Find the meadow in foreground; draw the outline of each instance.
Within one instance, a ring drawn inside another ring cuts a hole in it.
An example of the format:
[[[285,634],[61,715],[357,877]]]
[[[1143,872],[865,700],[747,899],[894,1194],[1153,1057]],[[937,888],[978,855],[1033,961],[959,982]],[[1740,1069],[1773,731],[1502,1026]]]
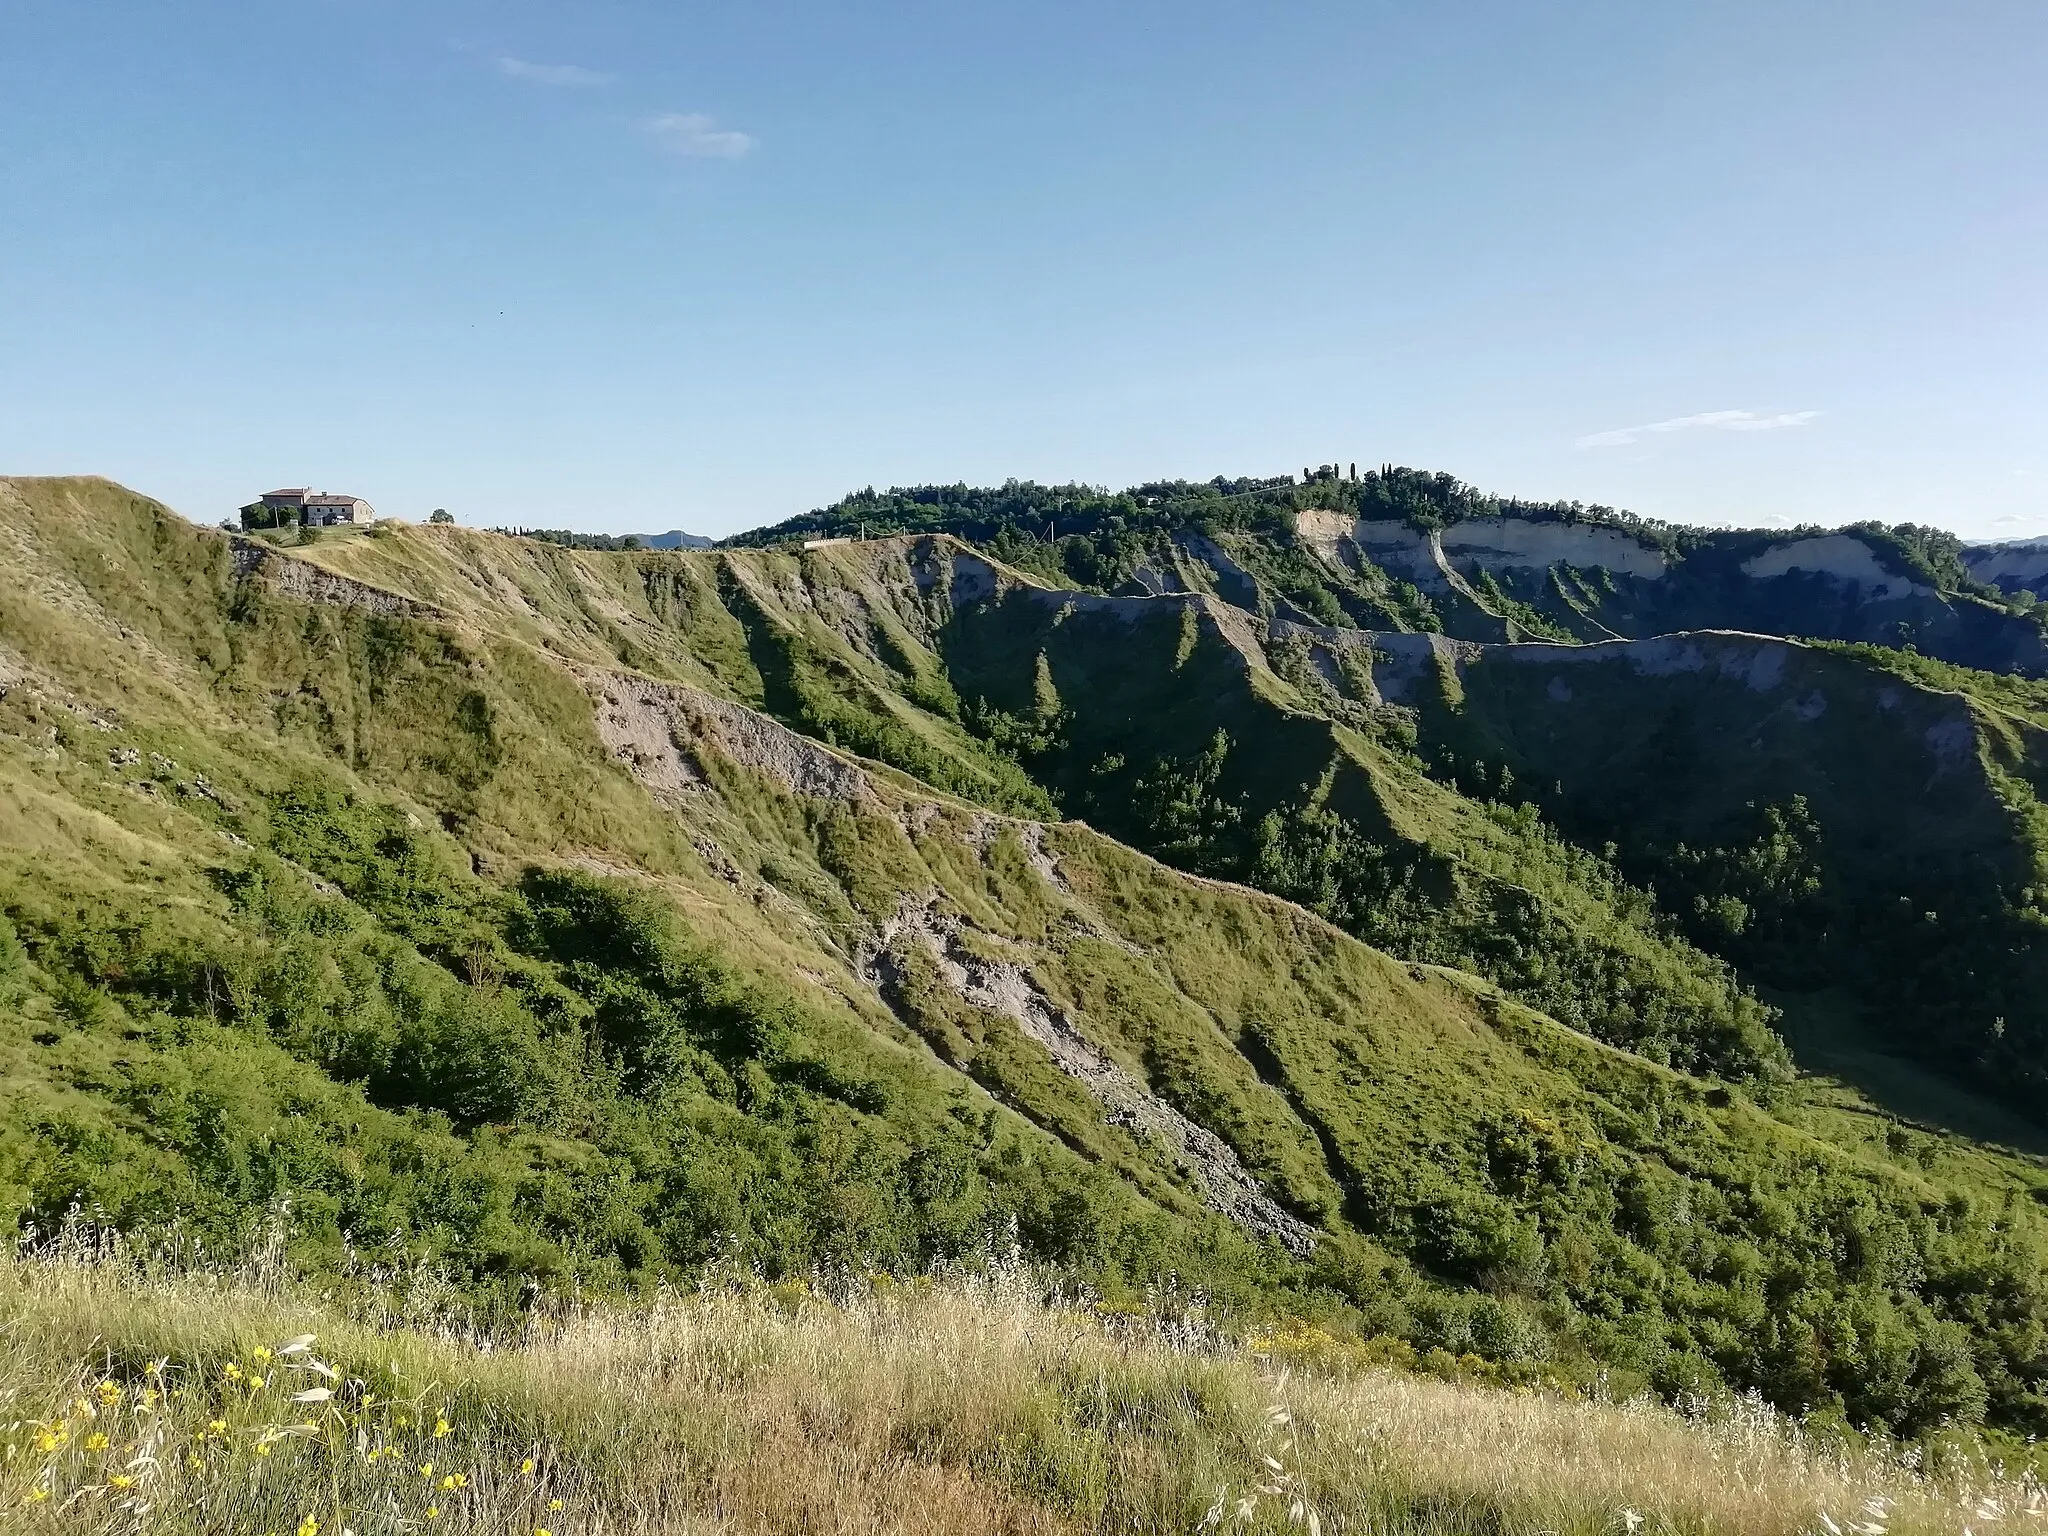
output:
[[[2041,1486],[1962,1452],[1935,1460],[1809,1436],[1784,1417],[1740,1400],[1697,1414],[1450,1381],[1385,1369],[1310,1329],[1233,1341],[1180,1308],[1141,1320],[1045,1300],[1023,1272],[854,1290],[840,1299],[744,1279],[637,1306],[580,1306],[488,1332],[386,1294],[347,1303],[287,1283],[166,1271],[74,1245],[0,1265],[0,1528],[28,1532],[462,1533],[1274,1530],[1883,1536],[2032,1529],[2045,1509]]]

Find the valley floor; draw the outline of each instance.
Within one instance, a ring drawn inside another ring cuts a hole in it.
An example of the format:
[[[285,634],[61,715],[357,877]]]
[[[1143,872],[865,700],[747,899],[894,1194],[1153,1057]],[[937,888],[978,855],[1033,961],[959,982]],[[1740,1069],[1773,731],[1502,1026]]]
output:
[[[1502,1390],[1398,1372],[1307,1328],[1242,1341],[1222,1337],[1183,1307],[1141,1318],[1043,1301],[1023,1274],[884,1287],[829,1301],[806,1288],[733,1281],[636,1307],[579,1309],[490,1338],[452,1319],[430,1285],[381,1290],[347,1304],[255,1273],[228,1280],[144,1269],[74,1247],[51,1257],[0,1261],[0,1530],[341,1534],[345,1532],[1003,1532],[1257,1530],[1534,1533],[1732,1532],[1755,1536],[1874,1536],[2031,1528],[2043,1512],[2041,1489],[1959,1451],[1935,1462],[1811,1436],[1759,1404],[1736,1402],[1688,1419],[1664,1408]]]
[[[1886,1049],[1884,1039],[1855,1000],[1838,990],[1813,993],[1765,992],[1766,1000],[1783,1012],[1778,1027],[1807,1081],[1805,1097],[1850,1111],[1896,1119],[1926,1130],[1944,1132],[2040,1163],[2048,1154],[2048,1132],[2008,1107],[1949,1079],[1930,1073],[1923,1064]]]

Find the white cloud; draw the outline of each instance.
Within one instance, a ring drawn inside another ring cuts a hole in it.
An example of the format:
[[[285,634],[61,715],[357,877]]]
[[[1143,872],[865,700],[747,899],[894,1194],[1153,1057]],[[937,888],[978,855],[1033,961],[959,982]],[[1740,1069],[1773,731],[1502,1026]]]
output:
[[[614,79],[608,74],[574,65],[553,65],[539,64],[507,56],[499,56],[496,61],[499,69],[507,77],[538,84],[559,87],[586,88],[607,85]]]
[[[1768,431],[1807,426],[1823,413],[1811,410],[1773,415],[1764,415],[1744,410],[1723,410],[1695,414],[1652,423],[1599,432],[1578,438],[1573,445],[1581,449],[1629,446],[1647,436],[1698,429],[1745,432]]]
[[[714,118],[702,113],[668,113],[649,118],[646,123],[647,130],[663,148],[674,154],[691,157],[736,159],[748,153],[756,142],[752,136],[737,130],[717,128]]]

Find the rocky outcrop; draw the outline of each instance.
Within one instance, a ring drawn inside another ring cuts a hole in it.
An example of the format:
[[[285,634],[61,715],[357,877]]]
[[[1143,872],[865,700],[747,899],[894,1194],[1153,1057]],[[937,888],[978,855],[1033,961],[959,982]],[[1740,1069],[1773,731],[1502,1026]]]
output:
[[[1789,575],[1819,576],[1839,585],[1855,585],[1863,597],[1874,602],[1935,595],[1934,589],[1885,568],[1867,542],[1847,534],[1832,534],[1796,540],[1775,546],[1743,562],[1742,571],[1753,579],[1766,580]]]
[[[297,559],[261,541],[240,537],[231,538],[231,558],[234,570],[241,578],[256,578],[283,596],[306,602],[353,608],[389,617],[447,621],[453,617],[444,610],[333,572],[305,560]]]
[[[921,902],[906,900],[895,918],[885,925],[863,969],[885,997],[900,982],[890,946],[911,943],[929,953],[946,985],[968,1004],[1011,1020],[1102,1105],[1105,1120],[1164,1150],[1204,1203],[1254,1236],[1275,1241],[1297,1258],[1312,1255],[1320,1238],[1316,1229],[1280,1207],[1227,1143],[1157,1096],[1133,1073],[1100,1049],[1036,983],[1021,961],[991,958],[962,942],[962,920],[938,910],[935,897]]]
[[[1304,640],[1321,675],[1342,693],[1368,684],[1366,703],[1408,705],[1418,701],[1420,686],[1448,668],[1463,677],[1480,667],[1552,668],[1543,695],[1554,705],[1572,704],[1579,696],[1571,672],[1620,664],[1645,679],[1713,675],[1762,695],[1788,689],[1784,705],[1794,719],[1811,723],[1826,714],[1830,701],[1814,667],[1799,665],[1799,659],[1825,656],[1801,642],[1736,631],[1706,631],[1582,644],[1524,643],[1493,644],[1456,640],[1437,634],[1356,631],[1277,621],[1271,627],[1275,641]],[[1961,696],[1886,686],[1873,696],[1880,709],[1894,710],[1908,697],[1932,700],[1941,717],[1924,733],[1939,774],[1959,765],[1977,734]]]
[[[1664,552],[1635,538],[1623,530],[1599,524],[1505,519],[1461,522],[1443,530],[1438,538],[1445,557],[1454,563],[1468,563],[1487,570],[1540,569],[1558,564],[1605,571],[1656,581],[1667,574],[1671,563]]]
[[[1438,532],[1425,532],[1397,520],[1354,520],[1332,510],[1309,510],[1297,515],[1296,534],[1325,558],[1341,566],[1345,542],[1379,567],[1430,592],[1453,585],[1460,567],[1498,572],[1566,565],[1652,580],[1664,577],[1672,564],[1663,552],[1620,529],[1598,524],[1510,519],[1461,521]]]
[[[1974,578],[2010,592],[2026,589],[2039,594],[2048,589],[2048,545],[2037,542],[1971,547],[1965,550],[1962,557],[1965,567]]]
[[[956,610],[978,605],[1003,594],[1017,593],[1031,602],[1074,614],[1106,615],[1133,624],[1192,607],[1209,635],[1222,641],[1245,670],[1266,666],[1256,615],[1207,592],[1171,592],[1152,595],[1108,595],[1041,585],[948,541],[942,551],[935,539],[911,568],[921,589],[937,594],[943,583],[945,600]]]
[[[1259,605],[1260,582],[1212,538],[1200,532],[1181,532],[1174,536],[1173,542],[1181,557],[1192,564],[1208,586],[1213,586],[1219,595],[1240,607],[1256,611]]]
[[[597,732],[609,751],[658,796],[668,799],[702,790],[709,781],[699,754],[707,749],[742,767],[768,776],[796,795],[874,804],[879,799],[866,771],[818,743],[744,707],[688,687],[630,674],[588,671],[582,679],[595,700]]]
[[[1441,590],[1445,583],[1438,556],[1426,534],[1401,522],[1356,520],[1336,511],[1313,509],[1301,511],[1296,517],[1296,533],[1303,543],[1337,570],[1349,569],[1352,562],[1346,556],[1354,551],[1384,570],[1427,591]]]
[[[1297,639],[1307,641],[1311,663],[1341,691],[1347,680],[1369,684],[1367,702],[1403,705],[1414,702],[1417,686],[1444,666],[1455,667],[1489,649],[1482,643],[1458,640],[1436,633],[1349,630],[1276,619],[1269,628],[1275,641]]]

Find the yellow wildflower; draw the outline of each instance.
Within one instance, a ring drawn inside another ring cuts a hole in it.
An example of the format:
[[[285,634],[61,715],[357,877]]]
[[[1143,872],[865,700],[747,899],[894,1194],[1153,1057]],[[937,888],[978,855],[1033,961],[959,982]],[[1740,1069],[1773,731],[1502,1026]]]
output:
[[[316,1519],[309,1515],[301,1523],[298,1529],[297,1536],[318,1536],[320,1528]]]
[[[519,1471],[522,1476],[532,1477],[535,1471],[535,1462],[533,1458],[529,1457],[522,1461]]]
[[[562,1510],[564,1506],[563,1501],[559,1498],[554,1498],[549,1501],[547,1507],[550,1512],[556,1512]]]
[[[83,1444],[83,1448],[88,1451],[97,1451],[104,1450],[109,1443],[107,1435],[102,1432],[95,1432],[86,1438]]]
[[[140,1396],[143,1407],[148,1408],[154,1407],[160,1395],[154,1388],[145,1388]]]
[[[46,1453],[62,1448],[69,1440],[69,1430],[67,1425],[59,1423],[38,1428],[35,1438],[35,1447],[40,1452]]]
[[[40,1503],[50,1498],[50,1490],[45,1487],[37,1487],[30,1492],[27,1499],[28,1503]]]
[[[118,1403],[122,1395],[122,1387],[111,1380],[103,1380],[97,1386],[95,1391],[101,1405],[111,1407]]]
[[[266,1362],[273,1358],[272,1353],[268,1348],[261,1346],[256,1346],[252,1352],[253,1358],[259,1362]]]
[[[450,1423],[444,1418],[437,1418],[433,1433],[435,1439],[445,1437],[452,1432]]]
[[[272,1453],[271,1446],[267,1441],[259,1444],[255,1447],[255,1453],[259,1456],[268,1458]]]
[[[430,1461],[420,1465],[419,1470],[421,1476],[431,1478],[434,1464]]]
[[[243,1374],[239,1365],[234,1362],[229,1362],[224,1369],[224,1376],[229,1380],[233,1381],[240,1380]]]
[[[552,1536],[552,1532],[546,1528],[536,1528],[533,1536]]]
[[[217,1438],[226,1436],[227,1426],[225,1419],[216,1418],[209,1421],[207,1428],[210,1435]]]
[[[204,1465],[204,1459],[197,1453],[188,1453],[187,1460],[188,1467],[195,1470],[202,1469]]]
[[[125,1489],[131,1487],[135,1480],[130,1476],[117,1474],[110,1476],[109,1481],[110,1486],[116,1489]]]
[[[426,1511],[426,1518],[430,1520],[438,1518],[440,1512],[437,1505],[430,1504]]]
[[[265,1385],[265,1379],[259,1375],[252,1375],[249,1379],[249,1389],[253,1391],[262,1389]]]
[[[451,1491],[455,1489],[457,1485],[453,1475],[449,1475],[442,1478],[439,1486],[445,1491]]]

